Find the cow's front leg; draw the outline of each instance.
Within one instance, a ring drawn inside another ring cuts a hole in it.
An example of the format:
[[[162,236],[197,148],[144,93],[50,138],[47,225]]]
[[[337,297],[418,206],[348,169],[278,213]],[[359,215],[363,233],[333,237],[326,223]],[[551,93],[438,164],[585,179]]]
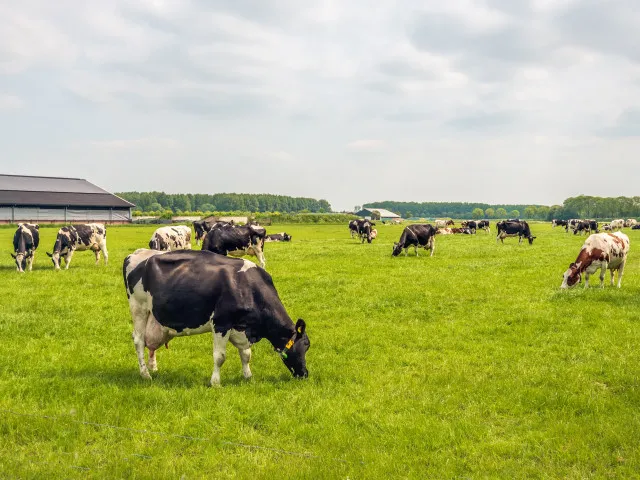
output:
[[[74,252],[74,250],[70,249],[65,257],[65,269],[68,270],[70,265],[71,260]]]
[[[416,256],[420,256],[418,254],[418,244],[415,244],[414,247],[415,252]]]
[[[260,249],[256,251],[257,257],[259,261],[262,268],[264,269],[266,264],[266,261],[262,249]],[[254,250],[255,252],[255,247]]]
[[[232,330],[229,338],[231,342],[238,350],[239,354],[242,364],[243,375],[246,380],[252,377],[252,373],[250,369],[251,351],[251,345],[247,338],[245,333],[240,331]]]
[[[224,334],[214,331],[213,336],[213,352],[214,368],[210,384],[213,386],[220,386],[220,370],[226,359],[226,347],[230,334],[231,330],[229,330]]]
[[[100,256],[100,250],[96,250],[94,251],[95,257],[95,265],[97,265],[99,264]]]
[[[599,275],[600,281],[600,288],[604,288],[604,281],[606,274],[607,266],[606,264],[601,266],[600,277]]]
[[[588,288],[589,288],[589,280],[590,274],[587,272],[585,272],[585,289]]]
[[[34,251],[28,259],[27,258],[28,270],[31,271],[32,271],[35,254],[35,252]]]
[[[434,254],[435,246],[435,242],[434,237],[431,237],[429,243],[431,252],[430,256],[431,258]]]

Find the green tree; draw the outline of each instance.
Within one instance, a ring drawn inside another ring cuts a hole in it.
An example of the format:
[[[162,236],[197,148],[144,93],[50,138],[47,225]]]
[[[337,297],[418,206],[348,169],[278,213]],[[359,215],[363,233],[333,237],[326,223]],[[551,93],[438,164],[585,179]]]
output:
[[[528,219],[532,219],[536,217],[536,213],[537,211],[536,207],[532,206],[528,206],[524,211],[524,217]]]
[[[495,214],[495,212],[493,208],[487,208],[484,212],[485,216],[488,218],[494,218]]]
[[[472,217],[475,219],[480,219],[484,216],[484,212],[483,209],[479,208],[475,208],[472,212]]]
[[[520,216],[520,212],[516,209],[515,209],[510,212],[511,218],[518,218]]]
[[[505,218],[507,215],[507,211],[503,208],[498,208],[496,211],[496,217],[499,218]]]
[[[149,205],[149,210],[147,211],[159,211],[163,210],[161,203],[155,202]]]

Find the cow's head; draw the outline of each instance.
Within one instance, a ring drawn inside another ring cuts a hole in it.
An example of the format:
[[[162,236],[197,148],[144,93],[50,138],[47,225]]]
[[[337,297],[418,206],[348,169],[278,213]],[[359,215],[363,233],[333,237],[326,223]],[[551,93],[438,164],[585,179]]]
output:
[[[530,245],[534,244],[533,243],[533,240],[538,237],[529,235],[527,238]]]
[[[286,241],[290,241],[292,240],[292,236],[285,233],[283,237],[283,240]]]
[[[16,254],[11,254],[12,258],[14,258],[16,263],[17,271],[22,273],[25,271],[26,267],[26,263],[27,257],[25,253],[24,252],[20,252]]]
[[[393,256],[397,256],[401,253],[402,249],[402,247],[400,243],[394,243],[392,254]]]
[[[296,331],[294,337],[291,338],[285,347],[280,353],[282,360],[289,371],[297,378],[304,378],[308,377],[308,371],[306,367],[306,353],[310,346],[310,342],[306,332],[306,322],[302,319],[298,319],[295,328]]]
[[[574,286],[581,281],[581,273],[579,269],[575,263],[571,263],[568,269],[564,272],[563,277],[563,281],[561,286],[562,290]]]

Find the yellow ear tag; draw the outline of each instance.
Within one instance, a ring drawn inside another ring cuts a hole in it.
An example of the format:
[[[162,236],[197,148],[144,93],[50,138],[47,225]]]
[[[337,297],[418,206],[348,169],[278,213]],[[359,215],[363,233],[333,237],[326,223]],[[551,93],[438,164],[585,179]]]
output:
[[[302,327],[299,327],[297,331],[299,332],[297,333],[302,333]]]
[[[285,346],[285,349],[290,349],[292,346],[294,342],[291,338]]]

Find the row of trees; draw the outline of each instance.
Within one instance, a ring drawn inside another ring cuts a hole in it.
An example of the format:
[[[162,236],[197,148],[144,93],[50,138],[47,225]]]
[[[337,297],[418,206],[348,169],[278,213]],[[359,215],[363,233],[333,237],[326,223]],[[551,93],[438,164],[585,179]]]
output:
[[[364,204],[364,208],[384,208],[394,212],[405,218],[417,217],[426,218],[473,218],[477,219],[486,218],[491,219],[495,218],[520,217],[535,219],[547,219],[550,207],[542,205],[516,205],[502,204],[494,205],[479,203],[451,202],[402,202],[386,201]]]
[[[552,218],[568,219],[573,218],[591,218],[595,219],[632,218],[640,217],[640,196],[628,197],[601,197],[580,195],[576,197],[571,197],[565,200],[562,206],[557,207]]]
[[[312,198],[265,194],[245,194],[229,193],[207,194],[168,194],[164,192],[134,192],[115,193],[120,197],[136,205],[136,210],[146,212],[171,211],[175,213],[198,211],[203,212],[228,211],[270,212],[275,211],[291,213],[305,211],[315,213],[331,212],[331,205],[324,199],[318,200]]]

